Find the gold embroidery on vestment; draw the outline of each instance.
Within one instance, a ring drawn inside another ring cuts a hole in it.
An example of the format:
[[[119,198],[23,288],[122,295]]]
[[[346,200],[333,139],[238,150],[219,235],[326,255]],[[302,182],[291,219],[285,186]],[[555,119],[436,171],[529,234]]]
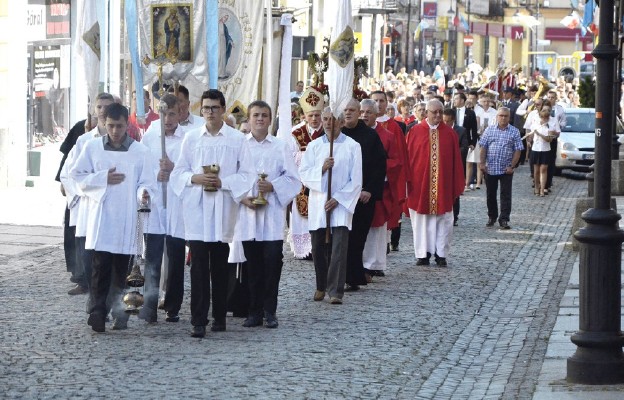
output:
[[[430,132],[430,199],[430,207],[429,214],[437,214],[438,183],[439,155],[439,133],[437,129],[431,129]]]

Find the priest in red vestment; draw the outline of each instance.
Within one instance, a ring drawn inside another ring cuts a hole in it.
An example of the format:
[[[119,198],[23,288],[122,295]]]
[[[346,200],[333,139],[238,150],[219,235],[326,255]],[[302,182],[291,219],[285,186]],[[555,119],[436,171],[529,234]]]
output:
[[[386,173],[382,197],[381,201],[376,202],[371,228],[368,233],[363,253],[363,263],[365,271],[365,276],[368,282],[372,281],[372,276],[385,276],[386,260],[387,236],[388,229],[398,226],[398,221],[394,216],[394,211],[398,202],[398,182],[401,165],[401,156],[396,144],[394,134],[381,126],[376,120],[379,113],[379,108],[376,102],[370,99],[365,99],[361,101],[360,118],[370,127],[376,131],[383,145],[386,155]]]
[[[420,123],[411,128],[407,136],[408,165],[410,173],[407,202],[413,231],[415,255],[417,259],[416,265],[429,265],[429,259],[433,253],[438,266],[447,266],[446,256],[449,250],[453,228],[453,204],[456,198],[462,194],[464,186],[463,169],[457,137],[453,129],[442,122],[443,105],[437,98],[427,102],[426,111],[427,117]]]
[[[401,216],[406,197],[407,165],[407,150],[404,132],[397,122],[387,116],[386,111],[388,104],[386,93],[382,91],[375,91],[371,93],[370,98],[376,102],[379,108],[379,115],[376,121],[383,128],[389,131],[394,135],[396,148],[399,154],[399,160],[398,175],[396,181],[397,196],[392,213],[391,219],[388,225],[388,229],[392,230],[391,244],[393,250],[398,251],[401,225],[400,224]]]

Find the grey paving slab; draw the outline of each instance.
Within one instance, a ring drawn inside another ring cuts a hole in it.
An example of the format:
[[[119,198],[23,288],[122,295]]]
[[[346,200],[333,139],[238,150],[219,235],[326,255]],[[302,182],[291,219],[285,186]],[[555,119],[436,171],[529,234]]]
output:
[[[585,183],[556,178],[554,195],[544,198],[533,197],[526,166],[519,169],[514,181],[513,230],[486,229],[485,189],[462,195],[462,209],[447,268],[415,266],[408,219],[404,222],[400,250],[390,254],[387,275],[355,293],[348,293],[341,307],[313,301],[314,281],[313,263],[294,260],[287,250],[278,305],[279,329],[243,329],[240,318],[228,317],[228,331],[208,334],[205,339],[190,339],[189,278],[187,272],[185,300],[179,324],[165,323],[161,313],[157,324],[148,324],[131,317],[128,330],[94,334],[86,324],[85,296],[70,297],[65,292],[71,287],[65,270],[61,245],[39,248],[16,256],[0,255],[0,302],[6,306],[0,314],[0,389],[4,398],[176,398],[429,399],[530,399],[537,386],[548,342],[576,255],[568,247],[575,198],[585,189]]]

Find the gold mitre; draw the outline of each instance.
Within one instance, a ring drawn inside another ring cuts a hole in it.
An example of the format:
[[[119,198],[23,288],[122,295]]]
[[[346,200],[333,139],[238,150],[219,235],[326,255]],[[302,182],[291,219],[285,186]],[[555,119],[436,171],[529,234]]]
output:
[[[305,115],[306,114],[312,111],[322,111],[324,108],[324,98],[322,93],[312,87],[308,87],[303,93],[300,99],[299,98],[299,103]]]

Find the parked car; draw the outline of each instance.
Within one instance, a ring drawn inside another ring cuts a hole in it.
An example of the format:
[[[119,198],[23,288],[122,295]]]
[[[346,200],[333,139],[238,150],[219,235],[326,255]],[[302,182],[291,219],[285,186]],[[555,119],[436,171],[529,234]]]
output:
[[[557,150],[555,163],[556,169],[556,174],[560,174],[563,169],[570,169],[582,171],[588,171],[590,166],[594,163],[595,135],[595,108],[566,108],[566,126],[561,128],[561,133],[557,143]],[[621,135],[624,131],[619,118],[616,127],[616,134]]]

